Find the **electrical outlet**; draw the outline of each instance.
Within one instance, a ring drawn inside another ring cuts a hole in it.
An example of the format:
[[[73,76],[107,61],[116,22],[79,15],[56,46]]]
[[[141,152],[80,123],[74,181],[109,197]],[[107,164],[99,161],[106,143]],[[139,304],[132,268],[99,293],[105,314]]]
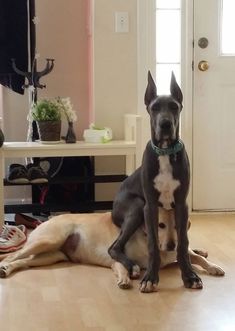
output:
[[[128,12],[116,12],[115,15],[115,32],[120,33],[125,33],[129,32],[129,17]]]

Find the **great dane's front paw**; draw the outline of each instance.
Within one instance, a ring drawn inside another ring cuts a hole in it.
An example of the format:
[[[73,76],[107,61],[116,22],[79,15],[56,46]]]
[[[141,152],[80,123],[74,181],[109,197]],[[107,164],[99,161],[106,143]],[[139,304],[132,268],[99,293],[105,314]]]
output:
[[[140,291],[143,293],[147,293],[156,292],[158,291],[157,284],[152,282],[153,281],[142,281],[140,285]]]
[[[186,288],[197,289],[201,289],[203,288],[203,284],[201,279],[196,275],[198,274],[193,273],[189,276],[183,277],[184,284]]]
[[[143,278],[140,284],[140,291],[143,293],[149,293],[158,291],[156,279],[157,278],[150,275],[152,274],[146,273]]]

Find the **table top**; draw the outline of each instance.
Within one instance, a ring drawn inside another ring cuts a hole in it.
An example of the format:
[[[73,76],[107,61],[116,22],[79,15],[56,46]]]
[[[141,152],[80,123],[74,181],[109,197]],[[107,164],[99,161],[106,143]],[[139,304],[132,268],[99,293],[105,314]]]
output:
[[[28,156],[32,157],[49,156],[83,156],[110,155],[134,155],[136,152],[136,143],[133,141],[118,140],[114,140],[106,143],[90,143],[83,141],[78,141],[75,143],[68,144],[63,141],[56,143],[51,143],[31,142],[4,142],[3,146],[0,149],[0,153],[6,157],[24,157]]]

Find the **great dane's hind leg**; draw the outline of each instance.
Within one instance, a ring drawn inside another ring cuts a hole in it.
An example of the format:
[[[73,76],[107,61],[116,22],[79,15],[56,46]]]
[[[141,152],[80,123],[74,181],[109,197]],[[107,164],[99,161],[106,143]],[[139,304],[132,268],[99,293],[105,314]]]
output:
[[[32,255],[26,258],[21,258],[21,259],[10,262],[3,261],[0,266],[0,278],[5,278],[9,276],[12,272],[16,270],[29,268],[32,267],[51,265],[57,263],[57,262],[68,261],[68,259],[65,254],[60,251],[54,251],[50,252],[42,253],[38,255]]]
[[[129,212],[125,217],[125,219],[122,225],[120,233],[118,237],[115,242],[111,245],[108,251],[111,257],[116,261],[121,263],[128,271],[131,277],[136,278],[135,275],[135,263],[128,258],[124,253],[125,245],[130,238],[141,225],[143,222],[142,214],[140,210],[138,209],[134,209],[136,210],[129,211]]]

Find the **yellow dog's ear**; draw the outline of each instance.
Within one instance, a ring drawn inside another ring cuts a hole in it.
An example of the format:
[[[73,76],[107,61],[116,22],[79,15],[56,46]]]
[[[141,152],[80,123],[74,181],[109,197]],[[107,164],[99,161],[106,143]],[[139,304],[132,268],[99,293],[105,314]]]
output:
[[[188,221],[188,231],[190,227],[191,226],[191,222],[189,218]]]

